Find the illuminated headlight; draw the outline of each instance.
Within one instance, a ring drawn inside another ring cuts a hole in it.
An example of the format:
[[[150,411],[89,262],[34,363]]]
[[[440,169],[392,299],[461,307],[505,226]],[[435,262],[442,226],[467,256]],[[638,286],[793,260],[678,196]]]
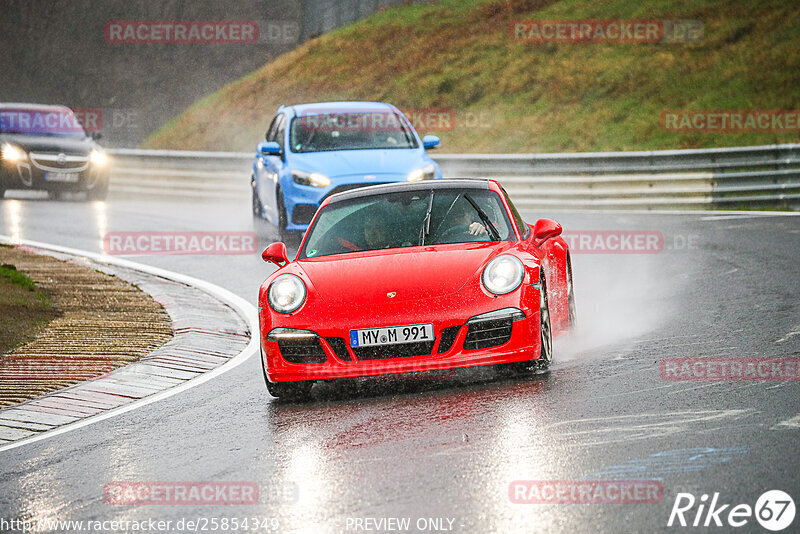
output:
[[[292,173],[292,177],[295,183],[302,185],[317,187],[321,188],[329,186],[331,182],[330,178],[320,173],[310,173],[294,170]]]
[[[429,165],[413,171],[408,174],[406,178],[407,181],[417,181],[429,179],[433,179],[435,175],[435,168],[434,164],[429,164]]]
[[[290,313],[298,309],[304,302],[306,295],[306,288],[304,282],[297,275],[285,274],[276,278],[269,287],[268,292],[268,300],[271,307],[278,313]]]
[[[26,159],[27,155],[24,150],[17,146],[11,144],[5,143],[2,148],[2,159],[10,163],[16,163],[22,161]]]
[[[517,288],[522,282],[524,275],[524,269],[520,260],[513,256],[509,255],[500,255],[491,261],[485,268],[482,275],[482,281],[487,290],[495,294],[500,295],[509,293]]]
[[[104,166],[108,161],[107,155],[103,152],[96,150],[91,150],[89,157],[92,164],[98,166]]]

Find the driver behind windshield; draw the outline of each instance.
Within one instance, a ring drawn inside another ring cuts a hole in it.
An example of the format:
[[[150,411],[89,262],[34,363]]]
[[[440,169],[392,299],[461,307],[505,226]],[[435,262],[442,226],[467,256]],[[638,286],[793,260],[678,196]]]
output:
[[[445,243],[467,241],[473,241],[474,237],[489,235],[484,223],[480,222],[478,214],[474,207],[463,197],[459,196],[455,201],[446,215],[439,227],[438,235],[440,236],[439,243]]]

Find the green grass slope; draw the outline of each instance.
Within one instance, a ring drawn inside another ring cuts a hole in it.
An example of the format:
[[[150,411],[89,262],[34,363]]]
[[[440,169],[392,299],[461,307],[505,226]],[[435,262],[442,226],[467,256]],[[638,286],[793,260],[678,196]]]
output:
[[[451,0],[388,9],[357,23],[317,38],[199,101],[151,136],[143,145],[148,148],[251,151],[262,137],[278,105],[327,100],[374,100],[390,102],[403,109],[446,109],[455,120],[451,128],[419,127],[420,132],[441,135],[443,152],[536,152],[630,150],[731,146],[797,142],[798,133],[674,133],[661,128],[660,117],[663,110],[800,109],[800,10],[786,0],[611,0],[600,2],[569,0]],[[697,43],[526,43],[513,40],[508,32],[511,21],[537,19],[690,19],[704,23],[704,37]]]

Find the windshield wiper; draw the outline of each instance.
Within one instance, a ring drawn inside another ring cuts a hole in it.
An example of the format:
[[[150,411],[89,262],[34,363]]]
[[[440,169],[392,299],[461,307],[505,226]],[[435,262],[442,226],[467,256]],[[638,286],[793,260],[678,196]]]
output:
[[[481,220],[491,235],[492,239],[495,241],[500,241],[500,236],[498,231],[494,225],[490,220],[486,214],[471,197],[467,194],[465,194],[464,197],[472,206],[477,212]]]
[[[435,192],[431,191],[429,202],[426,215],[422,222],[422,226],[420,230],[420,246],[425,245],[425,236],[430,233],[430,226],[434,193]]]

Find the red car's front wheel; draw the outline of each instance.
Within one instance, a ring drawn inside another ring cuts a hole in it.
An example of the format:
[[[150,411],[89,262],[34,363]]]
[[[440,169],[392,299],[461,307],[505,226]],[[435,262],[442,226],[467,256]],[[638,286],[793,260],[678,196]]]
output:
[[[275,383],[271,382],[267,379],[266,371],[262,363],[262,369],[264,378],[268,391],[272,396],[286,400],[293,401],[302,401],[307,400],[310,396],[310,392],[313,385],[314,381],[303,381]]]
[[[546,280],[542,270],[540,280],[540,354],[535,366],[537,371],[544,371],[548,370],[552,359],[552,333],[547,293]]]

